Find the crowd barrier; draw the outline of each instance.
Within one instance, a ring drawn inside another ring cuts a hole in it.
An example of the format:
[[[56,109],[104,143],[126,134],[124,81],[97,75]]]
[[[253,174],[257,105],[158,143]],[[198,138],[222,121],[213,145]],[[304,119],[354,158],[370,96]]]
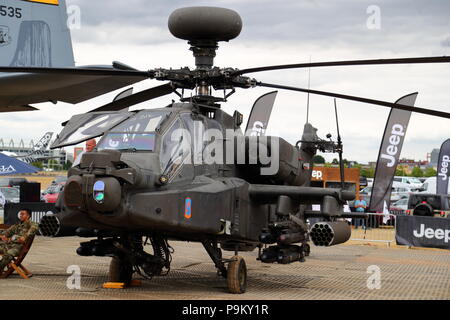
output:
[[[351,223],[352,225],[352,234],[350,240],[370,242],[383,242],[389,245],[395,241],[396,227],[396,217],[406,215],[405,211],[392,210],[389,214],[377,213],[367,213],[369,218],[363,219],[352,219]]]

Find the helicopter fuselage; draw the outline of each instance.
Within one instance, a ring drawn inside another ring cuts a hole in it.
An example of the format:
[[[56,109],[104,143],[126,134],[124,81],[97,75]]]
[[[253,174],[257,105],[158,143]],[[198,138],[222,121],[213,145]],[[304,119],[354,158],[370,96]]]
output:
[[[333,245],[348,241],[350,228],[346,222],[335,220],[343,216],[343,203],[354,198],[354,193],[342,190],[310,187],[313,159],[317,149],[317,130],[309,124],[305,125],[301,145],[294,146],[279,137],[244,135],[240,129],[241,115],[230,116],[215,105],[188,102],[172,104],[165,108],[124,113],[120,112],[99,112],[72,118],[61,133],[56,144],[64,145],[102,135],[95,150],[82,154],[80,162],[69,170],[66,184],[58,199],[59,213],[52,217],[44,217],[41,221],[41,233],[54,236],[62,228],[73,228],[75,235],[99,238],[81,244],[77,251],[79,255],[113,256],[111,270],[122,270],[125,275],[116,277],[129,279],[133,267],[149,276],[161,275],[163,268],[170,269],[170,248],[167,239],[201,242],[223,276],[227,273],[220,249],[236,252],[260,248],[258,259],[267,263],[279,262],[283,264],[304,260],[305,255],[309,254],[307,217],[321,217],[330,222],[317,227],[313,240],[319,245]],[[144,251],[142,237],[150,239],[153,249],[153,255]],[[310,204],[321,204],[321,211],[310,211]],[[263,245],[272,245],[261,251]]]
[[[83,154],[80,164],[69,171],[69,179],[61,199],[61,211],[69,213],[65,223],[86,228],[99,228],[132,232],[157,232],[181,239],[198,240],[208,237],[253,243],[258,243],[261,231],[268,226],[273,203],[262,203],[252,200],[249,193],[250,182],[264,182],[260,175],[254,175],[262,166],[257,160],[252,163],[250,147],[252,139],[262,144],[263,138],[243,136],[232,117],[219,109],[209,109],[205,112],[195,104],[185,103],[172,105],[166,108],[140,111],[127,120],[107,131],[99,142],[96,151]],[[298,153],[293,146],[291,150],[285,151],[281,157],[281,168],[266,177],[266,181],[286,180],[284,184],[301,184],[308,179],[310,172],[301,168]],[[237,164],[238,152],[244,152],[244,162]],[[228,163],[226,157],[229,152],[235,152],[234,156]],[[207,159],[221,150],[220,158]],[[282,139],[281,148],[286,148],[289,144]],[[95,190],[96,183],[103,185],[102,190]],[[227,130],[236,135],[229,138]],[[103,194],[100,199],[96,199],[99,193]],[[274,154],[269,148],[264,151]],[[228,145],[226,138],[233,141]]]

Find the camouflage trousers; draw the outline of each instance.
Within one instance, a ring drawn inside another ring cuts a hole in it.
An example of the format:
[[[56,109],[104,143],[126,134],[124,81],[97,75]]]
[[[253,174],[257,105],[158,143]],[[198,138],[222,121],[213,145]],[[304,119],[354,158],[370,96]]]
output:
[[[0,272],[4,271],[4,269],[13,259],[13,258],[18,256],[22,248],[22,245],[18,244],[7,244],[0,242]]]

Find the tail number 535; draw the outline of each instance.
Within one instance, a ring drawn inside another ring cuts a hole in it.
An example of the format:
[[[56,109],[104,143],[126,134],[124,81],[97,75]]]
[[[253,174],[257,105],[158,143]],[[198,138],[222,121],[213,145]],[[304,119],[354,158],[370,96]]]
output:
[[[7,16],[13,18],[22,18],[22,8],[10,7],[4,5],[0,5],[0,16]]]

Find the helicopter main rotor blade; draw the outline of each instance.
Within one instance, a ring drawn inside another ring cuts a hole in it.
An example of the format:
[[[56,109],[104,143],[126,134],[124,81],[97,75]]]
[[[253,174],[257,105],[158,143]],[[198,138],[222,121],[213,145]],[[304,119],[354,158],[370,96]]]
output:
[[[21,106],[6,106],[0,107],[0,112],[11,112],[28,111],[32,111],[39,110],[36,108],[28,105],[25,105]]]
[[[110,66],[101,66],[66,68],[37,67],[8,67],[0,66],[0,72],[5,73],[29,73],[38,75],[43,74],[55,74],[67,76],[71,75],[90,76],[123,76],[132,77],[147,78],[150,76],[149,72],[141,71],[137,70],[121,69],[117,69]]]
[[[88,112],[111,111],[118,111],[123,109],[137,104],[143,102],[166,95],[172,93],[174,90],[170,82],[162,85],[145,90],[114,101],[98,108]]]
[[[111,67],[102,69],[100,68],[93,69],[63,68],[54,69],[50,68],[30,68],[0,67],[0,73],[6,69],[11,70],[11,73],[2,73],[0,77],[0,111],[9,111],[9,107],[14,107],[44,102],[55,102],[60,101],[68,103],[76,104],[149,78],[148,73],[116,69]],[[17,72],[20,70],[28,70],[28,72]],[[39,69],[44,72],[32,72]]]
[[[231,74],[233,76],[237,76],[249,73],[278,70],[287,69],[305,68],[318,67],[341,66],[364,65],[375,65],[398,64],[410,64],[433,63],[450,63],[450,56],[443,56],[441,57],[428,57],[406,58],[383,59],[361,60],[337,61],[306,63],[294,64],[278,65],[250,68],[239,70]]]
[[[399,104],[383,101],[354,96],[340,94],[336,93],[314,90],[307,89],[267,83],[257,82],[256,84],[257,86],[288,90],[293,91],[302,92],[325,96],[333,97],[348,100],[356,101],[371,104],[387,107],[404,110],[445,118],[450,118],[450,113],[434,110],[417,107],[413,107],[405,105]]]

